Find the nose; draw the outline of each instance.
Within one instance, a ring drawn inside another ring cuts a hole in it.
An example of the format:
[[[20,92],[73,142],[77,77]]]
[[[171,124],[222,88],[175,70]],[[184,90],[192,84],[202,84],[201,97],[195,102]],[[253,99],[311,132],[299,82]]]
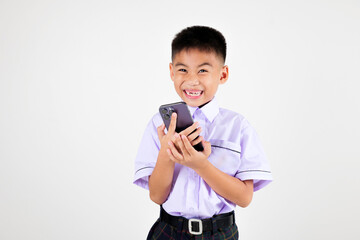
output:
[[[187,81],[189,84],[190,85],[194,86],[199,84],[199,80],[196,74],[191,74],[187,80]]]

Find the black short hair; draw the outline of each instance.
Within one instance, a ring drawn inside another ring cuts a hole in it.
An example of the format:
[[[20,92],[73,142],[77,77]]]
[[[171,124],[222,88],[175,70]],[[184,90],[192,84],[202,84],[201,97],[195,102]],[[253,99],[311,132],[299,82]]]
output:
[[[188,27],[179,32],[175,37],[172,42],[172,60],[174,60],[175,55],[183,50],[193,49],[191,48],[197,49],[201,51],[214,52],[223,59],[224,64],[225,63],[226,55],[226,41],[222,33],[215,29],[210,27],[204,26],[191,26],[193,27]]]

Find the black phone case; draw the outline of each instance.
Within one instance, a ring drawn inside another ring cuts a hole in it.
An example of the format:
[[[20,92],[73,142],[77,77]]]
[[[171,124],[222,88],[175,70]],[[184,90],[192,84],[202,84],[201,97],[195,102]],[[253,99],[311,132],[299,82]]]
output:
[[[159,106],[159,110],[160,114],[167,129],[168,129],[170,124],[171,118],[171,116],[173,112],[177,113],[177,118],[176,127],[175,131],[178,133],[184,130],[193,124],[193,120],[191,116],[190,112],[185,102],[175,102],[177,103],[173,103]],[[197,151],[203,151],[203,146],[201,142],[193,146]]]

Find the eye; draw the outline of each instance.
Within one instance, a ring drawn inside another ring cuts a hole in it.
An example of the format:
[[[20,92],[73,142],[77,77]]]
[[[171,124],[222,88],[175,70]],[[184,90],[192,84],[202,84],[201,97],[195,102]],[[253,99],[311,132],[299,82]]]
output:
[[[203,69],[202,69],[198,72],[200,73],[204,73],[208,71],[204,69]]]
[[[187,72],[187,70],[185,69],[180,69],[177,71],[183,72]]]

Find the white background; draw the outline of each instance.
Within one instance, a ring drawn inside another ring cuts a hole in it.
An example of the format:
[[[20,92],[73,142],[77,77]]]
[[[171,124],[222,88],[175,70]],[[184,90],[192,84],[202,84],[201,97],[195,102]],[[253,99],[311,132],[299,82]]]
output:
[[[169,78],[170,44],[175,34],[187,26],[196,25],[212,26],[224,34],[228,43],[229,82],[219,88],[217,95],[222,106],[241,113],[249,120],[259,134],[271,164],[275,181],[255,194],[252,204],[246,209],[236,208],[236,214],[242,240],[359,239],[360,127],[360,98],[358,94],[360,87],[360,2],[355,0],[321,1],[143,1],[69,1],[10,1],[0,0],[0,240],[57,239],[145,239],[149,229],[158,216],[159,207],[151,202],[146,191],[132,184],[134,171],[133,163],[142,134],[148,121],[161,104],[179,100]]]

